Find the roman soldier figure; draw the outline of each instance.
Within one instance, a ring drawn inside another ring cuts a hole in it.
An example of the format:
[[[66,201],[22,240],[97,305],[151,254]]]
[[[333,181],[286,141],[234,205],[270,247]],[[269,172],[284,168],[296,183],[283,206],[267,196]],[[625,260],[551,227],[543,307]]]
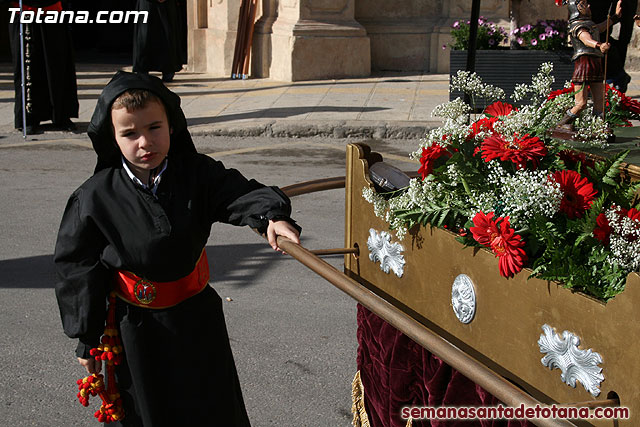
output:
[[[573,130],[573,122],[582,110],[586,108],[589,93],[591,93],[594,105],[593,110],[595,115],[603,117],[604,103],[603,81],[604,77],[602,59],[611,47],[609,43],[602,43],[599,39],[600,33],[606,31],[607,27],[612,25],[619,20],[622,10],[622,0],[618,0],[614,16],[608,18],[599,24],[593,23],[589,2],[585,0],[566,0],[569,12],[569,33],[574,52],[572,59],[574,63],[574,72],[572,79],[575,89],[575,106],[568,110],[557,126],[567,130]]]

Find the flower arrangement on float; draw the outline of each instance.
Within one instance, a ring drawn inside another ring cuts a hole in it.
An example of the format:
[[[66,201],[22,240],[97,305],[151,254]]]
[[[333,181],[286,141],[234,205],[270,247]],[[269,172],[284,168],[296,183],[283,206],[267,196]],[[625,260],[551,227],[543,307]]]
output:
[[[482,83],[477,75],[461,71],[451,81],[452,88],[467,93],[472,101],[483,97],[495,101],[469,124],[473,107],[458,99],[436,107],[432,115],[443,117],[443,125],[430,131],[412,157],[420,160],[419,177],[412,179],[408,187],[392,193],[379,193],[367,188],[363,190],[364,199],[373,204],[375,214],[387,221],[400,239],[416,224],[445,228],[457,234],[457,239],[466,246],[485,247],[499,257],[498,268],[501,275],[509,279],[528,267],[530,276],[555,281],[603,300],[608,300],[623,290],[627,274],[640,266],[640,212],[636,192],[640,186],[619,174],[626,152],[605,160],[578,152],[581,146],[605,147],[610,127],[628,125],[630,120],[640,118],[640,103],[611,88],[607,89],[607,113],[604,120],[593,115],[590,107],[574,123],[581,142],[573,143],[552,139],[548,133],[574,103],[573,87],[551,92],[553,64],[545,63],[530,84],[518,85],[513,97],[516,102],[525,99],[529,102],[519,109],[501,100],[504,96],[503,90]]]

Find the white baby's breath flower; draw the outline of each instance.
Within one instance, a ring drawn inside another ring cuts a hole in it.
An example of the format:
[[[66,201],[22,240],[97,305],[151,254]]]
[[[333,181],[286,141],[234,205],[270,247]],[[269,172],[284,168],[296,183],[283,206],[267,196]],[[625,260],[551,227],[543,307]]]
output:
[[[457,90],[469,95],[472,98],[483,98],[489,102],[500,99],[504,99],[505,95],[504,90],[498,87],[483,83],[480,77],[476,73],[472,73],[463,70],[459,70],[456,75],[451,77],[450,89],[453,91]]]
[[[539,121],[538,110],[537,108],[530,106],[525,106],[517,111],[512,112],[509,116],[504,117],[501,121],[496,122],[494,125],[494,129],[506,138],[513,137],[513,135],[518,135],[523,136],[531,131],[532,127]]]
[[[371,188],[365,187],[362,192],[363,197],[365,200],[373,205],[375,216],[381,218],[385,218],[386,212],[389,207],[389,202]]]
[[[489,170],[487,191],[481,192],[474,192],[475,211],[494,212],[500,216],[509,216],[511,224],[515,227],[522,227],[526,225],[527,220],[537,215],[541,215],[547,218],[552,218],[558,211],[563,195],[559,185],[554,181],[548,179],[549,172],[545,170],[538,170],[534,171],[525,169],[517,170],[514,175],[508,172],[496,160],[488,163]]]
[[[640,266],[640,222],[633,220],[627,216],[622,214],[621,209],[614,204],[610,209],[606,211],[605,215],[612,230],[610,237],[610,248],[612,253],[612,257],[611,261],[626,269],[637,271]]]
[[[574,123],[574,127],[577,134],[577,137],[584,145],[593,147],[604,148],[607,146],[607,141],[609,134],[609,130],[606,122],[601,118],[593,115],[590,108],[583,112],[581,116],[576,119]]]
[[[466,122],[466,116],[459,116],[458,118],[452,119],[446,119],[442,126],[431,130],[427,133],[425,138],[421,140],[420,144],[417,150],[410,154],[409,158],[418,159],[422,156],[422,149],[430,147],[435,144],[445,147],[449,145],[451,141],[462,141],[469,135],[469,128]]]
[[[515,102],[519,102],[530,96],[532,99],[534,104],[540,105],[550,92],[555,79],[551,74],[553,70],[553,64],[549,62],[542,63],[537,74],[532,77],[531,84],[517,84],[512,98]]]
[[[443,104],[437,105],[431,113],[432,117],[441,117],[456,120],[462,116],[466,116],[471,111],[471,107],[458,97],[453,101],[448,102]]]
[[[458,166],[455,164],[449,164],[447,167],[446,172],[445,172],[450,182],[454,183],[459,182],[459,175]]]

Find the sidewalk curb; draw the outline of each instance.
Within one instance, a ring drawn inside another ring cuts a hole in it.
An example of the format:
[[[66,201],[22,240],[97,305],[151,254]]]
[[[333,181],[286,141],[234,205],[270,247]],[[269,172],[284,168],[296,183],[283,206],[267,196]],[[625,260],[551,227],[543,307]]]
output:
[[[192,135],[203,136],[254,137],[279,137],[296,138],[317,136],[331,138],[350,138],[399,139],[419,139],[424,137],[428,131],[442,124],[438,122],[393,122],[373,121],[369,122],[357,121],[302,121],[298,122],[290,121],[253,121],[245,123],[234,123],[213,125],[209,124],[203,125],[189,125],[189,129]]]

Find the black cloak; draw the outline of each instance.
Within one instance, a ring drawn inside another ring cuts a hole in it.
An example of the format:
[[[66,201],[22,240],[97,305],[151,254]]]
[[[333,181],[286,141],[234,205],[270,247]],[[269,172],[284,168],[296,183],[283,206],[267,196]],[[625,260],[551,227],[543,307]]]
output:
[[[179,97],[168,90],[157,77],[132,74],[120,71],[108,84],[100,97],[88,131],[98,157],[96,172],[70,196],[63,216],[54,255],[58,278],[56,290],[64,331],[70,337],[80,339],[76,355],[87,358],[90,347],[95,347],[104,328],[106,295],[111,290],[114,270],[126,270],[152,281],[174,281],[192,271],[208,239],[212,223],[218,221],[264,229],[271,218],[288,218],[291,210],[289,199],[277,187],[266,187],[254,180],[247,180],[237,170],[227,169],[219,162],[196,152],[187,128]],[[166,426],[182,425],[213,426],[245,426],[249,424],[229,343],[220,298],[208,285],[203,291],[173,307],[165,309],[142,308],[117,300],[116,319],[124,346],[125,363],[117,368],[116,374],[126,413],[123,425]],[[111,133],[110,107],[116,97],[128,88],[143,88],[151,91],[163,101],[173,130],[167,165],[155,195],[134,183],[122,168],[120,154]]]
[[[147,23],[137,22],[134,27],[133,58],[133,71],[140,72],[159,71],[165,73],[173,73],[181,70],[186,54],[183,50],[184,27],[181,22],[181,17],[176,0],[167,0],[161,3],[156,0],[137,0],[136,10],[149,12]]]
[[[50,120],[57,124],[63,124],[71,118],[77,118],[79,106],[78,101],[74,53],[68,24],[35,23],[23,24],[25,70],[27,125],[36,125],[40,122]],[[14,126],[21,129],[23,125],[22,114],[22,68],[20,44],[20,29],[19,18],[9,25],[9,34],[14,74],[14,90],[15,94],[14,115]],[[55,4],[59,0],[26,0],[22,3],[26,6],[42,8]]]

